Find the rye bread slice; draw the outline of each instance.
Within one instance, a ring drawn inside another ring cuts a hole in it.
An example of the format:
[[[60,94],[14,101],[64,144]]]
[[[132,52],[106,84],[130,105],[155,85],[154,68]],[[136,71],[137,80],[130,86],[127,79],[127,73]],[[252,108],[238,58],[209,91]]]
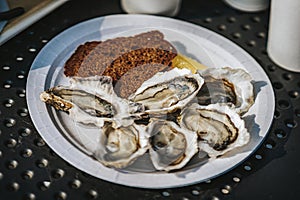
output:
[[[111,76],[115,85],[125,73],[127,77],[122,79],[122,85],[128,85],[131,91],[126,92],[126,87],[123,87],[116,89],[118,94],[123,97],[128,97],[133,92],[149,77],[149,78],[159,71],[163,71],[169,68],[172,64],[172,60],[177,54],[175,47],[170,43],[164,39],[164,35],[158,31],[149,31],[151,32],[142,33],[134,36],[126,37],[119,37],[102,41],[93,41],[80,45],[66,62],[64,68],[64,73],[67,77],[76,76],[85,77],[97,75]],[[130,75],[132,69],[139,66],[144,66],[135,71]],[[149,72],[149,75],[144,74]]]

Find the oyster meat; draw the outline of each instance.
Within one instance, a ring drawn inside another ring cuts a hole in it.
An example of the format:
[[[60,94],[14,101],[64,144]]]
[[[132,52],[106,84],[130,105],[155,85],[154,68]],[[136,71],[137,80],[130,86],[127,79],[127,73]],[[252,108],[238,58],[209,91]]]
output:
[[[195,103],[189,107],[185,108],[182,112],[182,114],[179,119],[180,125],[198,134],[199,138],[199,149],[206,152],[209,156],[214,158],[234,149],[242,146],[248,143],[250,138],[250,134],[245,127],[245,123],[241,118],[232,108],[225,105],[213,104],[206,106],[201,106]]]
[[[145,133],[145,128],[140,125],[133,124],[129,126],[122,126],[118,128],[114,128],[110,122],[106,122],[101,131],[100,137],[97,149],[94,155],[95,158],[104,165],[109,167],[118,168],[122,168],[126,167],[134,162],[137,158],[141,156],[147,151],[149,146],[147,136]]]
[[[179,108],[182,108],[194,98],[200,89],[204,81],[198,74],[192,74],[190,70],[186,69],[181,69],[175,68],[167,72],[159,72],[151,78],[143,83],[141,87],[137,90],[135,94],[129,96],[129,99],[134,102],[143,104],[145,107],[145,112],[149,114],[158,113],[162,114],[171,112]]]
[[[158,119],[152,119],[152,121],[149,125],[147,131],[150,135],[149,139],[150,147],[149,151],[152,162],[154,166],[157,170],[163,170],[168,171],[172,170],[179,169],[185,166],[198,150],[197,143],[197,134],[193,132],[186,129],[180,128],[175,122]]]
[[[254,95],[253,86],[251,82],[252,78],[247,72],[242,69],[235,69],[227,67],[222,68],[211,68],[201,71],[199,69],[198,73],[203,77],[205,81],[203,86],[197,95],[197,100],[200,105],[206,105],[213,104],[217,103],[226,104],[235,108],[236,112],[242,115],[247,112],[254,102]]]
[[[134,119],[138,118],[140,113],[143,111],[144,107],[140,104],[128,101],[117,96],[114,92],[112,84],[112,80],[110,77],[102,76],[96,76],[84,78],[74,77],[70,79],[70,86],[58,86],[48,89],[40,94],[40,99],[44,102],[54,107],[55,109],[67,112],[74,121],[86,124],[93,124],[99,127],[103,126],[105,121],[109,121],[113,122],[113,125],[117,127],[123,125],[129,125],[133,123]]]

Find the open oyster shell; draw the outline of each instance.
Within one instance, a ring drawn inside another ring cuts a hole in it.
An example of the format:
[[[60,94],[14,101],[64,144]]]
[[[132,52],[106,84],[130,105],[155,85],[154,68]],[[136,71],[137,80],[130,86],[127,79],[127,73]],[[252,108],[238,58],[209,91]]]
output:
[[[199,137],[199,147],[200,151],[205,151],[210,157],[214,158],[234,149],[243,146],[249,142],[250,137],[249,133],[245,127],[245,123],[235,111],[231,108],[225,105],[213,104],[206,106],[201,106],[195,103],[190,106],[184,109],[179,119],[180,126],[181,126],[197,133]]]
[[[182,108],[194,98],[200,89],[204,82],[204,80],[197,74],[192,74],[190,70],[186,69],[181,69],[175,68],[166,72],[159,72],[151,78],[143,83],[141,87],[134,94],[129,96],[129,98],[131,101],[143,104],[145,107],[145,112],[149,114],[154,114],[156,113],[163,114],[171,112],[179,108]]]
[[[230,106],[233,106],[237,113],[242,115],[247,112],[254,102],[254,95],[253,86],[251,82],[252,78],[247,72],[242,69],[235,69],[227,67],[222,68],[209,68],[203,71],[199,70],[198,73],[204,78],[205,82],[203,86],[198,93],[197,96],[198,103],[201,105],[207,105],[217,103],[226,104]]]
[[[140,125],[133,124],[128,126],[123,126],[118,128],[114,128],[111,123],[105,123],[101,131],[99,142],[97,149],[94,155],[95,158],[104,165],[109,167],[118,168],[122,168],[126,167],[134,162],[137,158],[141,156],[147,151],[149,146],[147,137],[144,126]]]
[[[147,131],[150,135],[149,139],[150,149],[149,148],[150,157],[154,166],[158,170],[163,170],[168,171],[172,170],[179,169],[185,166],[198,150],[197,143],[197,134],[193,132],[186,129],[180,128],[178,125],[171,121],[162,120],[158,119],[152,119],[152,121],[149,125]]]
[[[55,109],[67,112],[72,119],[76,122],[79,122],[85,124],[93,124],[99,127],[103,126],[105,121],[113,122],[113,126],[118,127],[122,125],[129,125],[133,123],[135,118],[139,118],[139,113],[143,112],[143,106],[134,102],[130,102],[117,96],[114,92],[112,84],[112,80],[110,77],[102,76],[95,76],[93,77],[85,77],[87,78],[74,77],[70,79],[70,86],[56,86],[45,91],[40,94],[40,99],[44,102],[54,107]]]

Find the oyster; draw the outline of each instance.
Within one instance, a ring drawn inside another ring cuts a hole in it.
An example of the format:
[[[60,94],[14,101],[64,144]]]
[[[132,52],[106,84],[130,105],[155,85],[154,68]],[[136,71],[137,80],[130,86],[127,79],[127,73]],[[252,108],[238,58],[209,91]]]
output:
[[[145,129],[143,126],[134,124],[127,126],[122,126],[118,128],[114,128],[110,122],[106,122],[101,131],[100,137],[99,144],[95,153],[94,156],[100,162],[104,165],[109,167],[118,168],[123,168],[128,166],[134,162],[137,158],[141,156],[147,151],[149,146],[147,136],[145,133]]]
[[[168,113],[177,109],[183,107],[188,103],[195,97],[202,85],[204,81],[198,74],[192,74],[190,70],[186,69],[181,69],[175,68],[167,72],[159,72],[151,78],[143,83],[141,87],[134,94],[129,96],[129,98],[131,101],[143,104],[145,107],[145,112],[149,114],[158,113],[163,114]]]
[[[198,71],[199,74],[204,78],[205,82],[203,86],[197,95],[197,100],[200,105],[206,105],[218,103],[225,104],[235,107],[236,112],[242,115],[247,112],[254,102],[254,95],[253,86],[251,83],[252,78],[247,72],[242,69],[234,69],[227,67],[222,68],[210,68],[203,71]]]
[[[179,169],[186,165],[188,162],[198,150],[197,143],[197,134],[193,132],[186,129],[180,128],[178,125],[171,121],[162,120],[156,119],[152,119],[152,120],[148,127],[148,131],[147,131],[150,135],[149,139],[150,147],[149,151],[152,162],[154,166],[157,170],[163,170],[168,171],[172,170]]]
[[[148,140],[146,136],[144,127],[140,125],[133,124],[129,126],[123,126],[118,128],[114,128],[111,123],[106,123],[101,130],[100,138],[98,147],[94,155],[95,158],[104,165],[109,167],[118,168],[123,168],[133,163],[136,159],[144,154],[148,149]]]
[[[111,78],[104,76],[95,76],[84,78],[74,77],[70,79],[70,86],[56,86],[45,91],[40,94],[40,99],[44,102],[53,106],[55,109],[67,112],[74,121],[86,124],[93,124],[99,127],[103,126],[105,121],[112,121],[116,127],[123,125],[129,125],[133,123],[134,119],[139,117],[139,113],[143,112],[143,105],[131,102],[130,102],[117,96],[114,92]]]
[[[235,111],[231,108],[225,105],[213,104],[206,106],[201,106],[195,103],[189,107],[185,108],[182,112],[182,114],[179,119],[180,126],[188,129],[198,134],[200,142],[199,143],[199,149],[206,152],[210,157],[216,157],[222,155],[231,150],[235,148],[243,146],[249,142],[250,135],[245,127],[245,123]]]

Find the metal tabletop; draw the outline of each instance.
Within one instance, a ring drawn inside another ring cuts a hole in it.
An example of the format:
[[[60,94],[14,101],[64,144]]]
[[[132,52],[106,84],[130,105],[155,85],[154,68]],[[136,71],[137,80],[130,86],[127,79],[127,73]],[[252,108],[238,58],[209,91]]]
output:
[[[4,44],[0,48],[0,123],[0,199],[125,199],[179,199],[183,200],[202,199],[214,200],[223,199],[241,199],[245,200],[260,199],[268,200],[300,199],[300,186],[297,182],[300,178],[300,161],[299,157],[300,149],[300,74],[287,71],[279,67],[270,60],[266,51],[266,44],[268,32],[268,10],[255,13],[246,13],[235,10],[218,0],[206,1],[184,0],[180,12],[175,18],[203,26],[224,36],[240,46],[253,56],[270,78],[275,94],[276,104],[273,123],[266,139],[257,151],[245,161],[232,170],[220,176],[205,182],[184,187],[168,189],[139,189],[110,183],[96,178],[77,169],[66,162],[52,151],[42,139],[33,124],[27,109],[26,96],[26,81],[28,72],[35,57],[45,44],[62,31],[80,22],[100,16],[123,13],[118,0],[91,0],[87,1],[71,0],[58,8]]]

